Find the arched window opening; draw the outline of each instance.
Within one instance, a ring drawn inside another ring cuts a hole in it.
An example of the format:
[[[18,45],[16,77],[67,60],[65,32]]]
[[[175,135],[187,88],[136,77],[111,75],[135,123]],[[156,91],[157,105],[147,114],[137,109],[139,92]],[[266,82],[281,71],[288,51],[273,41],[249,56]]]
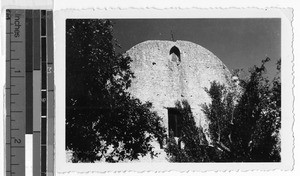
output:
[[[180,54],[180,50],[175,46],[173,46],[170,50],[169,54],[171,55],[172,53],[172,60],[175,61],[174,54],[176,58],[176,56],[177,56],[179,63],[181,61]]]

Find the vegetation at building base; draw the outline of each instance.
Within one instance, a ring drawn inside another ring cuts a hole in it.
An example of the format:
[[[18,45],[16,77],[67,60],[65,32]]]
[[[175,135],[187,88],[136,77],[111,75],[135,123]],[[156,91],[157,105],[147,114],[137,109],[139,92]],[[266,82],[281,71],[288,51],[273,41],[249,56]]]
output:
[[[267,57],[262,63],[260,67],[254,66],[250,71],[250,76],[240,81],[241,92],[237,91],[236,86],[227,87],[212,81],[210,89],[206,90],[212,101],[210,104],[203,104],[203,111],[210,122],[209,127],[211,142],[207,142],[201,130],[195,126],[190,108],[187,102],[183,102],[183,108],[177,102],[177,107],[182,115],[182,134],[177,141],[182,141],[184,144],[177,142],[173,136],[169,137],[166,151],[171,162],[225,162],[278,162],[281,160],[280,155],[280,141],[281,115],[281,92],[280,69],[280,60],[277,64],[277,69],[278,73],[272,81],[265,77],[266,70],[265,65],[269,60]]]
[[[101,160],[108,162],[118,162],[124,160],[132,160],[149,153],[153,156],[156,156],[150,142],[155,139],[161,142],[165,134],[165,130],[162,126],[162,120],[156,113],[151,111],[152,103],[144,103],[134,98],[125,90],[130,86],[131,80],[134,76],[130,69],[129,65],[131,58],[115,54],[115,40],[112,34],[112,22],[108,20],[74,19],[67,19],[66,24],[66,94],[66,150],[72,150],[72,162],[93,162]]]
[[[175,138],[171,132],[167,142],[167,145],[165,150],[169,157],[169,162],[198,162],[209,161],[208,154],[208,146],[201,128],[197,127],[192,114],[191,108],[187,101],[184,100],[181,106],[181,102],[176,102],[176,107],[181,115],[181,136],[179,140],[175,140]]]

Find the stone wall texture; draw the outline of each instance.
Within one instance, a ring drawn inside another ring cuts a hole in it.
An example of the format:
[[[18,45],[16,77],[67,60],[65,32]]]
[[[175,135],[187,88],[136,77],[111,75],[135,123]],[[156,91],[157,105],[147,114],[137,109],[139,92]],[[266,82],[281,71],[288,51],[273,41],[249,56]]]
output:
[[[140,99],[142,101],[149,101],[153,103],[153,110],[157,112],[163,119],[165,127],[168,128],[168,112],[167,108],[171,108],[175,107],[175,102],[180,101],[184,99],[188,101],[191,106],[195,121],[198,126],[201,125],[207,135],[208,125],[207,120],[202,112],[201,104],[206,103],[210,103],[210,99],[204,89],[210,87],[210,82],[215,80],[223,84],[228,85],[231,78],[231,73],[221,60],[216,57],[212,52],[194,43],[186,41],[166,41],[152,40],[150,41],[146,41],[136,45],[126,52],[132,59],[131,68],[134,73],[135,77],[132,81],[132,84],[128,91],[135,97]],[[170,49],[175,46],[180,50],[180,58],[174,54],[170,54]]]

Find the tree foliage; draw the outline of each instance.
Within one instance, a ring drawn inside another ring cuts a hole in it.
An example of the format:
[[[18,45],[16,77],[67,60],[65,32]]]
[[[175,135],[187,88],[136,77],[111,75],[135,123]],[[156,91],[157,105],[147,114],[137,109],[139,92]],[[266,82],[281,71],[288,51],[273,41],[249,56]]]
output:
[[[164,134],[164,129],[161,125],[161,118],[156,113],[151,111],[152,103],[143,103],[139,100],[131,96],[126,90],[131,85],[131,80],[134,76],[129,65],[131,59],[115,53],[114,44],[115,40],[112,34],[112,22],[107,20],[75,19],[67,19],[66,24],[66,107],[66,149],[73,152],[72,162],[94,162],[98,160],[102,160],[108,162],[116,162],[127,159],[132,160],[149,153],[154,156],[153,148],[149,143],[155,139],[161,142]]]
[[[280,161],[280,139],[281,117],[281,92],[280,69],[280,60],[277,64],[278,73],[272,81],[265,76],[266,70],[265,65],[270,59],[266,58],[259,67],[255,66],[250,69],[249,77],[232,84],[228,86],[222,85],[216,82],[212,82],[210,88],[206,90],[211,99],[211,103],[202,105],[202,110],[209,121],[209,137],[211,142],[207,142],[205,137],[199,137],[203,134],[202,129],[195,126],[194,118],[187,102],[183,102],[183,108],[178,102],[176,106],[180,111],[183,117],[182,128],[182,136],[178,140],[183,142],[184,147],[171,136],[168,141],[167,152],[171,162],[198,162],[202,161],[217,162],[223,161],[230,162],[276,162]]]
[[[280,76],[276,76],[271,82],[265,75],[266,71],[265,64],[271,59],[267,58],[261,62],[262,63],[260,67],[255,66],[251,69],[249,78],[240,81],[240,85],[243,91],[242,94],[231,92],[223,86],[215,82],[212,83],[211,88],[207,91],[212,100],[211,104],[207,105],[204,105],[203,110],[210,121],[210,133],[211,133],[214,146],[218,148],[227,155],[220,156],[220,160],[240,162],[251,161],[280,161],[280,139],[279,135],[281,116],[281,87]],[[237,103],[233,103],[236,95],[239,96]],[[280,61],[277,65],[278,73],[280,73]]]

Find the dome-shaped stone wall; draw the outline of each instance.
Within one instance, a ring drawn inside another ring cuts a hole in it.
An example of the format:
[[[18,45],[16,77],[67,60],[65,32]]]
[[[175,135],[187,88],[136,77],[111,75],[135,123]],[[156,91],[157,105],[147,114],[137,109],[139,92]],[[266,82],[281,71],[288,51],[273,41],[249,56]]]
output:
[[[229,83],[231,76],[230,72],[220,59],[219,59],[210,51],[194,43],[186,41],[175,41],[177,42],[167,41],[152,40],[150,41],[146,41],[136,45],[126,52],[132,59],[131,68],[134,73],[135,77],[132,81],[132,84],[128,91],[134,96],[143,101],[149,101],[153,103],[154,110],[163,118],[165,126],[168,128],[168,108],[175,107],[175,102],[180,101],[184,99],[188,101],[191,106],[193,114],[197,125],[201,125],[206,132],[208,128],[206,120],[201,109],[201,104],[210,102],[210,99],[204,89],[210,87],[210,82],[215,80],[226,85]]]

